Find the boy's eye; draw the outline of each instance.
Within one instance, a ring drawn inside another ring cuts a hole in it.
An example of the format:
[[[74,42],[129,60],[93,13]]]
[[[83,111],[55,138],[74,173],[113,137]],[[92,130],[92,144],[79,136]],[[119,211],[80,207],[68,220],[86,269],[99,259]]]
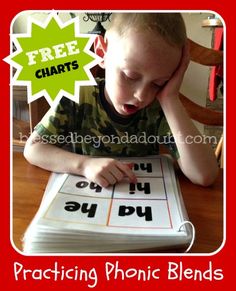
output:
[[[160,90],[161,89],[165,86],[168,81],[167,81],[162,84],[153,83],[153,84],[156,88]]]
[[[153,82],[153,86],[154,86],[158,89],[162,88],[162,86],[158,84],[154,83]]]
[[[137,80],[138,79],[138,75],[130,72],[123,72],[123,76],[127,79],[132,80]]]

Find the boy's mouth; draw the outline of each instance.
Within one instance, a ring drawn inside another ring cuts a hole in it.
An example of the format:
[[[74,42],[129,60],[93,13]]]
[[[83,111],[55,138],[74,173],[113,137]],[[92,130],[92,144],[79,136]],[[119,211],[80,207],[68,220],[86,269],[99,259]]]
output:
[[[124,107],[124,111],[128,114],[132,114],[138,111],[139,107],[136,106],[131,104],[124,104],[123,109]]]

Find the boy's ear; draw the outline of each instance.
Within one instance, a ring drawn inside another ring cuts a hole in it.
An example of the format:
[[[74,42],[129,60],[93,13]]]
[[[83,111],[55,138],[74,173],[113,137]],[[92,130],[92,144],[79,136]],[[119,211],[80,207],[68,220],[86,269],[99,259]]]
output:
[[[104,56],[107,50],[107,44],[104,39],[101,35],[97,35],[94,42],[94,51],[97,55],[103,59],[99,64],[100,67],[104,69],[105,68],[104,63]]]

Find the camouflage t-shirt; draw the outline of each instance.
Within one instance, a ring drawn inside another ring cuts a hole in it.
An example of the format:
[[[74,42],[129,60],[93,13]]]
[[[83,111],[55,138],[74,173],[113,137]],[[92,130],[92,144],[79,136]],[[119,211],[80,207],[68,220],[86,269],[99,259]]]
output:
[[[47,142],[62,147],[66,146],[67,149],[80,154],[102,156],[136,156],[155,155],[159,153],[159,144],[166,144],[174,157],[178,157],[176,146],[171,135],[170,130],[160,106],[156,100],[149,106],[126,118],[123,118],[115,113],[109,105],[104,96],[104,80],[97,79],[97,86],[80,87],[80,92],[79,103],[73,102],[67,98],[63,97],[57,106],[49,110],[35,129],[40,136],[43,142]]]

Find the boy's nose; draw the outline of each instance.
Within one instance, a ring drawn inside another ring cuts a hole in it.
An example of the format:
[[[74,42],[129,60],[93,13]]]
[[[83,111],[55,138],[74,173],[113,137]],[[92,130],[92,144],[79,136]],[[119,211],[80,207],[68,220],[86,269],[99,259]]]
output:
[[[143,102],[149,98],[149,92],[148,88],[143,86],[144,87],[140,87],[136,88],[135,93],[134,91],[134,95],[135,99],[137,99],[139,102]]]

